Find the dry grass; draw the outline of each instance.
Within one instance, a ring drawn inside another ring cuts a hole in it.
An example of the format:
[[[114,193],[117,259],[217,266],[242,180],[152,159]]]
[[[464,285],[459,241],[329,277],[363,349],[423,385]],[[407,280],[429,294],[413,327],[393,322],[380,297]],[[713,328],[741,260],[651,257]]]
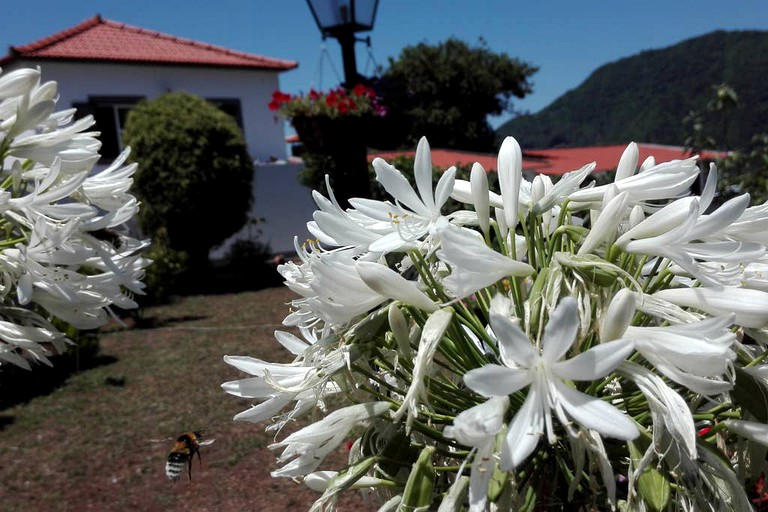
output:
[[[287,361],[290,355],[275,342],[272,334],[286,314],[290,292],[282,287],[233,295],[187,297],[175,304],[145,310],[140,327],[107,331],[101,337],[102,364],[72,376],[51,393],[0,411],[0,502],[4,511],[50,510],[149,511],[189,510],[204,511],[254,510],[261,511],[306,510],[318,495],[289,480],[271,478],[268,473],[276,467],[275,454],[265,447],[274,440],[263,432],[263,425],[231,422],[232,415],[248,407],[248,402],[225,394],[219,384],[239,378],[243,375],[222,362],[223,354],[250,355],[273,361]],[[202,447],[203,466],[193,465],[193,481],[168,482],[164,474],[165,459],[175,436],[185,431],[206,428],[216,443]],[[344,501],[341,510],[361,510],[361,504],[355,498]],[[342,450],[334,456],[338,461],[345,456]]]

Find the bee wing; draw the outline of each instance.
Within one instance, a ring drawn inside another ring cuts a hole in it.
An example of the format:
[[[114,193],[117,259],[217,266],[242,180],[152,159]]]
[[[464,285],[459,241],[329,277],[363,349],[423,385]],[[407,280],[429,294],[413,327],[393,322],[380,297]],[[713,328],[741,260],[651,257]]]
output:
[[[147,442],[155,444],[160,443],[167,444],[172,442],[174,438],[168,437],[164,438],[155,438],[147,439]]]
[[[211,444],[214,443],[215,439],[211,438],[213,439],[207,439],[201,440],[197,443],[201,446],[206,446]]]

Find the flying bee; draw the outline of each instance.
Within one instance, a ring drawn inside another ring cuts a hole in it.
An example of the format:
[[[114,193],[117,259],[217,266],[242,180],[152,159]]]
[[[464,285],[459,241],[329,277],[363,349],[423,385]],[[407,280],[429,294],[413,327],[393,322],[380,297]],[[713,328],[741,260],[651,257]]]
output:
[[[191,481],[192,461],[196,453],[201,466],[200,446],[208,445],[214,442],[213,438],[209,440],[203,440],[202,432],[187,432],[179,435],[172,449],[167,458],[166,467],[166,474],[169,479],[177,482],[183,472],[185,464],[187,465],[189,481]]]

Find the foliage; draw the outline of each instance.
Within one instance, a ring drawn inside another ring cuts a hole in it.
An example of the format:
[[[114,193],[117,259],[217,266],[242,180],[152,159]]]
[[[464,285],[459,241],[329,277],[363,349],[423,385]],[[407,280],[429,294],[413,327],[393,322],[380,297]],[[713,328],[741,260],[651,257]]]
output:
[[[396,123],[390,129],[405,136],[398,144],[412,146],[423,136],[427,136],[434,147],[454,148],[484,151],[493,149],[493,133],[486,119],[488,115],[497,115],[511,110],[513,97],[521,98],[533,91],[529,79],[538,68],[502,53],[493,53],[482,39],[474,47],[453,37],[436,45],[422,43],[404,48],[398,58],[390,60],[378,86],[388,112]]]
[[[724,201],[730,198],[748,192],[755,203],[761,203],[768,200],[768,133],[757,133],[746,143],[731,145],[717,137],[729,132],[729,125],[732,121],[734,111],[738,109],[750,110],[756,106],[744,104],[734,88],[727,84],[720,84],[712,87],[713,93],[704,110],[693,110],[683,119],[683,123],[690,132],[685,141],[686,148],[695,154],[708,147],[715,147],[722,150],[728,150],[728,156],[716,160],[722,190],[720,200]],[[698,164],[704,169],[708,168],[710,162],[702,160]]]
[[[241,228],[245,223],[252,196],[251,185],[254,170],[242,132],[233,118],[201,98],[185,92],[171,92],[141,103],[129,114],[123,134],[125,143],[132,146],[134,159],[142,165],[135,182],[136,192],[142,202],[139,218],[142,229],[152,236],[161,227],[167,228],[168,248],[188,253],[193,269],[208,264],[208,251]],[[210,223],[215,223],[216,229],[209,229]]]
[[[518,117],[497,128],[498,141],[506,135],[515,135],[524,146],[535,148],[559,147],[626,143],[630,140],[679,145],[689,134],[679,121],[692,110],[698,109],[710,99],[711,84],[728,83],[738,91],[742,103],[752,107],[733,109],[730,113],[729,123],[713,134],[720,143],[729,146],[747,146],[753,135],[764,130],[768,109],[768,89],[762,85],[768,72],[768,32],[750,31],[727,32],[718,31],[662,49],[648,51],[607,64],[597,69],[578,87],[566,93],[538,113]]]
[[[753,136],[749,146],[733,152],[729,156],[718,163],[718,170],[722,169],[724,187],[726,195],[737,195],[745,192],[749,193],[755,203],[763,203],[768,200],[768,133],[761,133]]]
[[[279,112],[288,119],[298,116],[327,116],[332,118],[348,116],[361,116],[369,114],[383,116],[386,112],[380,104],[380,100],[373,89],[362,84],[357,84],[349,92],[343,88],[334,89],[327,92],[319,92],[313,89],[306,95],[292,95],[275,90],[268,106],[270,110]]]
[[[181,276],[187,271],[188,256],[185,252],[173,250],[169,245],[166,227],[160,227],[155,231],[151,246],[146,255],[153,263],[147,270],[145,274],[145,281],[147,285],[147,295],[142,298],[143,305],[153,305],[166,302],[170,297],[172,293],[177,292]]]

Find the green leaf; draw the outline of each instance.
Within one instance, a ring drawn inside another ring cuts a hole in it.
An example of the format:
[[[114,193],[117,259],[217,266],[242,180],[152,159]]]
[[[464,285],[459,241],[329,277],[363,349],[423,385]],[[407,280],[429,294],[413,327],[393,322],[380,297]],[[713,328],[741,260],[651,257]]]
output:
[[[647,467],[641,474],[638,479],[638,492],[650,510],[654,512],[661,512],[666,509],[668,503],[670,498],[671,488],[669,481],[654,467]],[[643,454],[637,443],[643,441],[642,437],[637,441],[632,441],[628,442],[629,451],[634,463],[637,465],[642,458]]]
[[[751,414],[759,421],[764,423],[768,422],[768,383],[761,379],[756,378],[742,368],[735,367],[736,380],[735,385],[731,392],[731,396],[733,401]]]

